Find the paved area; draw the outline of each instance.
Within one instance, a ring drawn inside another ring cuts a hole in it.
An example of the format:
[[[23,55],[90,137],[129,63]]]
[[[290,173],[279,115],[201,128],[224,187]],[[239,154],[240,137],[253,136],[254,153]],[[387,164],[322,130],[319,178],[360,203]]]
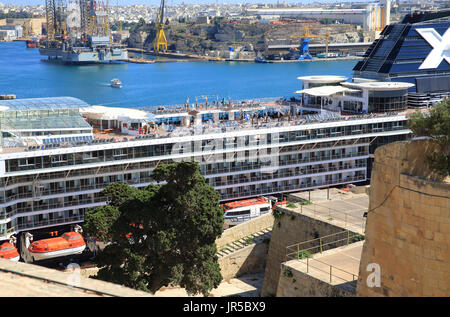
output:
[[[313,258],[301,260],[294,260],[284,263],[288,266],[300,271],[308,274],[313,277],[334,285],[344,284],[349,282],[356,281],[359,273],[359,267],[361,256],[362,248],[364,241],[360,241],[346,246],[326,251],[321,254],[314,254]]]
[[[349,191],[345,191],[341,189],[336,188],[322,189],[317,189],[309,191],[304,191],[293,193],[289,193],[287,197],[299,198],[310,201],[313,203],[319,203],[327,201],[334,200],[333,201],[346,199],[351,198],[356,195],[366,192],[366,186],[357,186]]]
[[[366,218],[363,217],[364,212],[367,212],[369,204],[369,196],[366,194],[353,194],[334,200],[326,200],[318,201],[310,205],[304,205],[302,206],[297,203],[297,208],[291,210],[334,224],[358,233],[363,234],[365,229],[365,224]]]

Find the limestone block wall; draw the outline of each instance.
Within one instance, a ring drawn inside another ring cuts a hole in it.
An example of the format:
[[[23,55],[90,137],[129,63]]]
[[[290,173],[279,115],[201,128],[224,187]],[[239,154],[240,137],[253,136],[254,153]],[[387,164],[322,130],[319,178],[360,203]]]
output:
[[[286,261],[286,247],[293,244],[318,238],[327,235],[343,231],[344,229],[326,222],[312,218],[286,208],[276,207],[285,214],[278,219],[274,223],[270,242],[265,271],[264,280],[261,296],[276,296],[280,273],[280,269],[281,263]]]
[[[223,232],[221,237],[216,240],[216,244],[218,251],[227,244],[238,240],[260,231],[266,228],[272,227],[274,219],[270,212],[266,214],[240,224],[225,230]]]
[[[435,150],[434,145],[428,141],[395,142],[381,147],[376,150],[371,180],[370,201],[360,268],[357,291],[357,296],[450,296],[450,184],[432,180],[436,177],[428,168],[425,153],[429,154]],[[380,277],[378,286],[374,268],[367,267],[371,262],[379,265]]]
[[[264,272],[266,261],[267,254],[268,250],[268,243],[259,243],[247,246],[241,249],[226,256],[219,258],[219,263],[223,280],[228,281],[233,278],[238,277],[244,274],[251,273],[255,273]]]

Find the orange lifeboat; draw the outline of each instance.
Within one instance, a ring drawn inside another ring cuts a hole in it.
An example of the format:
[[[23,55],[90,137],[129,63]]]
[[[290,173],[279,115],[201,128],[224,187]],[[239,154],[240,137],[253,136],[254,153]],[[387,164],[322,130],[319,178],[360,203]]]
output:
[[[1,245],[0,246],[0,258],[5,259],[7,259],[13,261],[19,261],[20,257],[18,252],[14,244],[7,242],[6,242]]]
[[[77,232],[66,232],[62,236],[54,238],[50,238],[36,241],[31,244],[28,249],[34,260],[41,260],[71,255],[78,254],[82,253],[86,248],[86,244],[81,234]]]

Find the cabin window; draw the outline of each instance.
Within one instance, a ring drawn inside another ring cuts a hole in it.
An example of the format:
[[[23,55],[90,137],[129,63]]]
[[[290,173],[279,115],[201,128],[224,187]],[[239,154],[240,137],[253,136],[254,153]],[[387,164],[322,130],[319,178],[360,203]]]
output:
[[[74,240],[79,239],[79,236],[73,236],[75,237],[71,237],[70,240]]]
[[[260,209],[260,211],[261,213],[269,211],[270,208],[268,207],[264,207]]]
[[[68,240],[71,238],[67,235],[65,234],[61,237],[67,240]]]
[[[241,211],[230,211],[225,213],[225,216],[229,217],[236,216],[246,215],[250,215],[250,210],[243,210]]]

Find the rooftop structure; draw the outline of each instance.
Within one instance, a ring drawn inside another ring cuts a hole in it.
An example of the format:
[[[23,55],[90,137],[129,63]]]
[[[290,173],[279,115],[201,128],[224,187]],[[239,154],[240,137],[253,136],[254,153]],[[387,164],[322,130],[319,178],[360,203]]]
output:
[[[297,78],[302,80],[302,90],[296,91],[296,93],[302,94],[302,99],[305,104],[320,106],[323,109],[330,109],[334,111],[342,111],[352,113],[370,113],[393,111],[403,111],[407,109],[407,98],[408,90],[415,85],[401,82],[381,82],[377,81],[361,82],[346,82],[347,77],[335,76],[303,76]]]
[[[46,98],[24,99],[0,100],[0,115],[1,143],[4,148],[17,148],[33,146],[39,146],[43,144],[58,143],[70,141],[87,141],[93,138],[91,126],[80,116],[78,108],[88,106],[84,101],[71,97],[60,97],[58,98]]]

